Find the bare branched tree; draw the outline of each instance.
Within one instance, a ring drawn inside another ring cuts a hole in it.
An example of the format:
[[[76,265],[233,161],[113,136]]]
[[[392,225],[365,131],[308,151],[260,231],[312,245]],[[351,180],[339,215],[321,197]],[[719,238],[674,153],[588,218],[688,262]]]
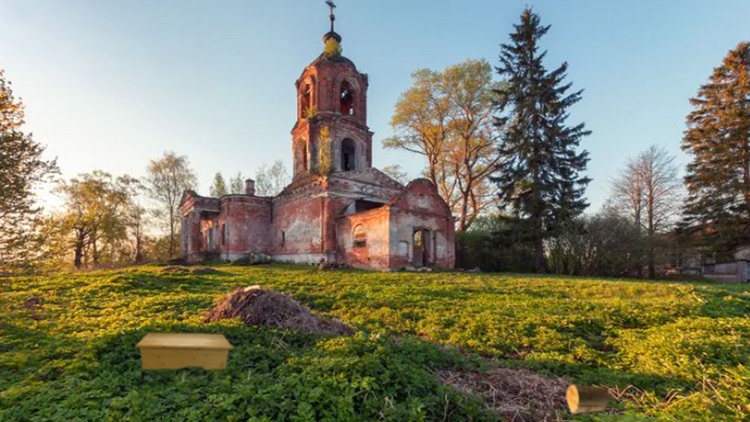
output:
[[[405,186],[409,183],[409,178],[407,172],[404,171],[400,164],[392,164],[382,168],[382,171],[393,179]]]
[[[637,227],[645,233],[645,256],[647,260],[649,278],[655,278],[656,256],[655,252],[657,236],[669,230],[675,221],[680,205],[681,187],[677,167],[674,163],[674,157],[662,148],[654,145],[635,157],[627,160],[625,167],[612,183],[612,203],[621,214],[630,218]],[[638,274],[642,275],[642,264],[638,270]]]
[[[155,210],[155,215],[162,225],[169,237],[169,244],[168,253],[170,257],[174,257],[177,249],[177,230],[179,217],[178,212],[179,202],[185,190],[194,189],[197,184],[197,178],[194,172],[190,167],[187,157],[177,155],[173,152],[165,152],[161,158],[151,161],[147,168],[146,184],[151,196],[158,204]]]
[[[276,196],[292,181],[286,168],[281,160],[277,160],[271,165],[263,165],[256,171],[255,180],[255,187],[256,195],[261,196]]]

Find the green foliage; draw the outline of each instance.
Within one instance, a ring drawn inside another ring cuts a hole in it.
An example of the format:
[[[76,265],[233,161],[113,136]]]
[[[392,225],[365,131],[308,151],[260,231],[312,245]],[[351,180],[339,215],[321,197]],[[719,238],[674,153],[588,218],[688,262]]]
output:
[[[312,123],[317,121],[319,116],[318,114],[317,107],[313,105],[310,105],[304,109],[303,112],[303,118],[309,119]]]
[[[589,158],[586,151],[577,152],[580,141],[591,133],[581,123],[571,127],[567,123],[569,108],[580,100],[582,91],[569,93],[570,83],[565,82],[567,63],[550,72],[542,64],[547,52],[539,52],[539,43],[550,27],[541,25],[539,16],[527,7],[521,15],[521,21],[510,35],[512,43],[501,45],[499,75],[504,78],[505,86],[495,91],[498,114],[496,126],[506,129],[499,146],[500,159],[498,165],[501,170],[494,179],[500,192],[501,206],[529,223],[529,234],[535,245],[535,265],[537,272],[544,272],[543,240],[553,235],[569,221],[582,213],[588,205],[584,197],[585,188],[591,179],[579,174],[585,170]]]
[[[456,267],[467,269],[479,268],[484,271],[497,271],[530,272],[534,270],[533,264],[534,254],[533,247],[529,242],[521,228],[524,223],[496,214],[478,217],[469,230],[462,232],[456,233]]]
[[[330,173],[332,169],[332,160],[333,156],[332,147],[332,143],[329,126],[326,125],[321,127],[318,135],[319,149],[319,161],[318,170],[320,175],[326,175]]]
[[[412,86],[400,95],[390,122],[395,134],[383,141],[383,147],[391,149],[399,149],[424,156],[426,166],[422,174],[435,184],[440,195],[456,217],[456,231],[461,232],[469,228],[473,222],[495,200],[495,193],[488,177],[495,171],[498,160],[496,141],[498,132],[493,124],[493,89],[500,87],[492,79],[492,67],[488,61],[468,59],[462,62],[448,66],[442,71],[419,69],[412,73]]]
[[[215,175],[213,182],[210,188],[210,196],[218,198],[226,195],[229,193],[223,175],[218,171]]]
[[[731,257],[737,247],[750,241],[748,234],[748,223],[750,219],[750,42],[742,42],[724,58],[721,66],[715,68],[709,82],[701,87],[696,98],[689,100],[694,109],[687,117],[687,126],[681,147],[692,156],[692,160],[687,166],[685,181],[688,193],[685,203],[685,225],[689,235],[687,239],[696,239],[705,252],[718,258]]]
[[[337,59],[341,56],[342,52],[342,48],[339,42],[335,39],[331,37],[325,41],[324,49],[323,53],[325,57],[331,60]]]
[[[54,263],[72,263],[76,269],[91,266],[95,268],[102,264],[130,263],[131,259],[130,252],[125,244],[131,231],[136,239],[140,236],[142,241],[145,210],[137,204],[138,193],[142,188],[137,180],[126,175],[115,178],[111,174],[98,170],[58,183],[56,191],[64,201],[64,209],[47,220],[44,230],[48,258]]]
[[[41,209],[35,205],[34,188],[45,182],[51,181],[52,177],[59,172],[55,160],[47,160],[43,158],[44,146],[33,140],[31,134],[26,134],[21,131],[24,121],[24,105],[14,97],[10,82],[5,79],[2,69],[0,69],[0,271],[17,270],[28,267],[39,257],[39,246],[42,240],[36,231]]]
[[[557,274],[611,276],[635,276],[639,267],[642,263],[640,256],[645,242],[638,227],[632,222],[607,208],[594,216],[582,216],[566,224],[554,239],[549,239],[547,243],[548,255],[548,264],[550,271]]]
[[[150,161],[147,167],[146,185],[152,198],[158,204],[154,211],[154,215],[158,221],[164,233],[169,236],[169,244],[168,253],[169,257],[174,257],[178,251],[178,229],[180,217],[178,210],[182,196],[185,190],[195,190],[197,185],[197,177],[186,156],[180,156],[168,150],[160,158]]]
[[[0,285],[0,394],[0,420],[325,420],[443,420],[492,419],[475,399],[442,386],[431,374],[435,369],[456,368],[483,370],[477,354],[497,359],[503,364],[571,377],[574,382],[623,388],[632,384],[637,390],[614,404],[618,419],[742,420],[750,410],[750,350],[746,347],[750,338],[750,289],[745,285],[719,285],[696,283],[628,282],[596,279],[460,273],[376,273],[351,270],[322,272],[307,267],[275,266],[217,266],[214,275],[164,274],[152,266],[46,277],[14,277]],[[237,321],[203,324],[202,315],[221,295],[248,284],[259,284],[285,292],[311,307],[316,313],[341,319],[361,330],[353,337],[329,337],[262,327],[244,327]],[[226,370],[141,371],[136,343],[149,331],[220,332],[234,345]],[[41,307],[23,306],[32,297],[41,297]]]

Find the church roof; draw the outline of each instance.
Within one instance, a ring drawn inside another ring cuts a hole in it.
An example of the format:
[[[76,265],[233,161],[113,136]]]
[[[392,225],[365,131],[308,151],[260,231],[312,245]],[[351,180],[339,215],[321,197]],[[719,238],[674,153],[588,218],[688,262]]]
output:
[[[341,55],[336,56],[331,58],[327,57],[325,54],[321,53],[309,66],[315,66],[335,64],[346,64],[352,67],[355,71],[357,70],[356,66],[353,61]]]
[[[337,33],[332,30],[325,34],[324,33],[323,39],[324,43],[329,39],[334,39],[338,43],[342,42],[342,37]]]

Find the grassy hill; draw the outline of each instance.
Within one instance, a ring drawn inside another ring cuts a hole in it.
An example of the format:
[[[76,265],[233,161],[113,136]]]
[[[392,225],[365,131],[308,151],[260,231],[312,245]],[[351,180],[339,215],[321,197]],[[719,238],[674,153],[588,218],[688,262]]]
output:
[[[324,272],[308,267],[274,265],[258,267],[217,266],[214,273],[167,272],[155,266],[44,277],[0,278],[0,420],[50,419],[55,420],[363,420],[479,420],[495,418],[476,396],[463,394],[441,383],[433,373],[442,369],[484,371],[493,365],[528,368],[546,376],[563,376],[582,384],[601,384],[625,392],[613,404],[617,413],[586,416],[577,419],[620,420],[625,414],[634,419],[656,417],[695,420],[738,420],[750,413],[750,288],[744,285],[650,282],[514,275],[439,273],[375,273],[351,270]],[[204,324],[201,317],[213,302],[235,288],[257,284],[279,290],[304,303],[320,315],[338,318],[360,331],[353,337],[323,336],[269,328],[246,327],[235,321]],[[199,369],[142,372],[136,344],[148,331],[221,332],[233,343],[227,370],[207,372]],[[572,418],[562,410],[559,418]]]

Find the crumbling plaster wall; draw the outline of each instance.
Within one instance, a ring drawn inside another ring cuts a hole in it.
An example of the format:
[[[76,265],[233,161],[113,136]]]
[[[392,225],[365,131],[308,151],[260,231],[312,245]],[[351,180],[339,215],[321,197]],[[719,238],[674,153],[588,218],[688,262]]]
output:
[[[413,234],[416,229],[426,229],[430,231],[429,253],[431,260],[428,264],[443,268],[453,268],[455,264],[455,233],[454,224],[450,210],[438,194],[434,185],[426,179],[418,179],[411,182],[397,198],[392,202],[390,217],[390,268],[399,268],[413,265]]]

